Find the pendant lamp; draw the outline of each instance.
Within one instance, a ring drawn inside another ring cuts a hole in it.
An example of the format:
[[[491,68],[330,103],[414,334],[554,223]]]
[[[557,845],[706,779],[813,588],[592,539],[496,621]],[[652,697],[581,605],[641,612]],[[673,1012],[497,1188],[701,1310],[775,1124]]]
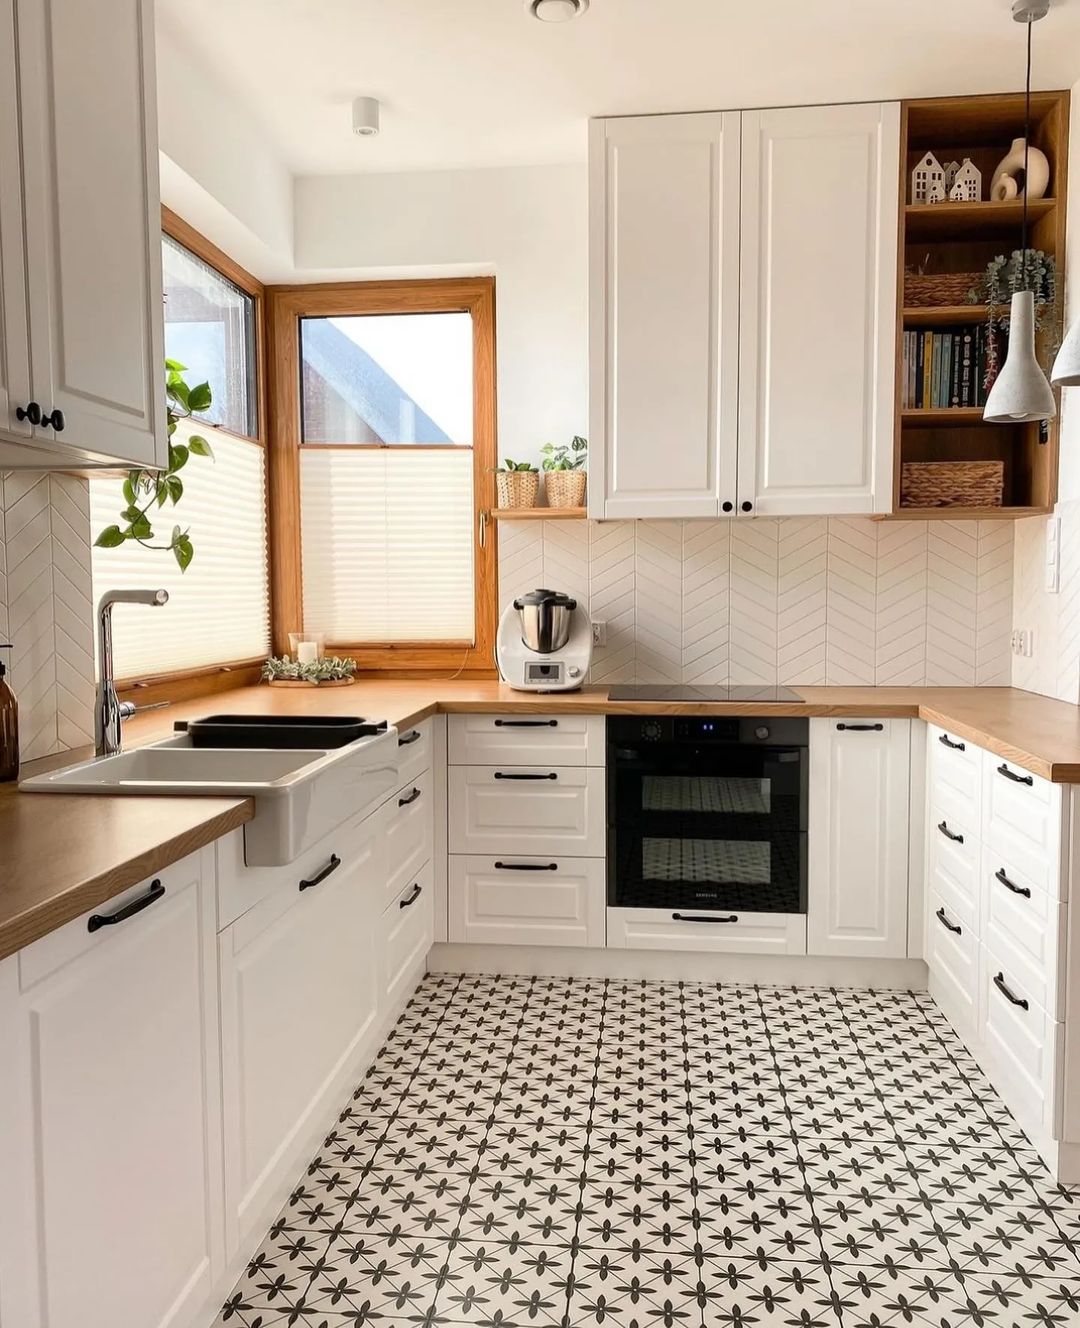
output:
[[[1052,381],[1055,386],[1080,386],[1080,319],[1078,319],[1068,332],[1058,352],[1052,372]]]
[[[1032,23],[1045,16],[1048,8],[1047,0],[1013,0],[1013,18],[1027,26],[1027,53],[1025,99],[1025,186],[1023,194],[1022,229],[1021,287],[1011,298],[1008,352],[987,399],[983,416],[986,422],[1006,423],[1046,421],[1054,417],[1056,410],[1052,389],[1037,360],[1035,352],[1034,295],[1027,285],[1028,233],[1028,144],[1030,140],[1030,124]]]

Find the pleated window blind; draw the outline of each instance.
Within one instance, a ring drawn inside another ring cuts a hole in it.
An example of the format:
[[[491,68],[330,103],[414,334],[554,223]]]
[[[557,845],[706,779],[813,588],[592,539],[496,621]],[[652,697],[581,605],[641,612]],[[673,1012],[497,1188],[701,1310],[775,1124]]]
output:
[[[92,549],[94,601],[110,588],[166,588],[171,601],[164,607],[120,606],[114,610],[113,621],[117,677],[126,679],[265,657],[270,651],[265,452],[258,444],[217,431],[197,430],[182,422],[174,437],[178,442],[194,431],[208,436],[215,459],[192,457],[180,473],[185,491],[174,516],[171,504],[154,512],[155,531],[167,540],[174,524],[189,527],[196,557],[182,574],[171,553],[147,549],[131,540],[117,549]],[[120,520],[123,476],[103,475],[92,478],[90,485],[92,535]]]
[[[384,447],[367,449],[301,449],[301,508],[304,620],[306,630],[325,633],[335,643],[472,642],[475,635],[473,548],[473,452],[467,447],[412,448]]]

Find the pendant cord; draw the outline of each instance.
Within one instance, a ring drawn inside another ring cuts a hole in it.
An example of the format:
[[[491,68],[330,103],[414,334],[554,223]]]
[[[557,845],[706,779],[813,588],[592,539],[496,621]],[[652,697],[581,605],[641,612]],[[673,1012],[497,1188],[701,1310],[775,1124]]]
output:
[[[1032,20],[1029,16],[1026,26],[1027,32],[1025,111],[1024,186],[1022,205],[1022,289],[1027,290],[1028,220],[1028,207],[1029,179],[1028,166],[1031,114],[1032,31]]]

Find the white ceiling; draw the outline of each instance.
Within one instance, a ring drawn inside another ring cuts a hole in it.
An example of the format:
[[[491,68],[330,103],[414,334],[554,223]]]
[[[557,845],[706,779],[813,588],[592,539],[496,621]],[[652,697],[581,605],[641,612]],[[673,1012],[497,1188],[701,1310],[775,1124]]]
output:
[[[553,163],[584,158],[587,118],[593,115],[886,98],[1016,89],[1023,83],[1023,29],[1011,21],[1009,0],[595,0],[584,17],[564,25],[544,25],[526,15],[523,0],[157,0],[165,35],[175,31],[251,110],[288,166],[298,175]],[[1034,29],[1036,86],[1069,87],[1080,77],[1080,0],[1053,0],[1052,12]],[[350,130],[350,102],[359,93],[383,100],[383,131],[377,139],[356,138]]]

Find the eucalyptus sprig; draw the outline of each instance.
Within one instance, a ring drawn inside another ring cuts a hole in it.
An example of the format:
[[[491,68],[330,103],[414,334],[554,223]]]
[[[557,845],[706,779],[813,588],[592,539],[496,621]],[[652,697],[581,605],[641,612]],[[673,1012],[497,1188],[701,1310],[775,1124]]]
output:
[[[175,524],[168,543],[155,543],[151,512],[170,501],[174,507],[182,497],[185,488],[178,473],[193,455],[212,459],[214,453],[206,439],[194,434],[184,443],[173,443],[173,436],[180,421],[207,410],[212,403],[212,390],[207,382],[189,387],[184,377],[186,366],[172,359],[165,360],[168,432],[168,467],[163,470],[137,468],[129,471],[123,485],[123,494],[126,506],[120,517],[124,523],[107,526],[96,538],[95,546],[113,549],[132,539],[147,548],[172,552],[181,570],[185,571],[194,557],[194,549],[189,530]]]
[[[340,681],[354,676],[357,666],[355,659],[333,656],[306,663],[301,663],[287,656],[269,658],[264,662],[262,676],[264,681],[300,681],[314,684],[331,681]]]

